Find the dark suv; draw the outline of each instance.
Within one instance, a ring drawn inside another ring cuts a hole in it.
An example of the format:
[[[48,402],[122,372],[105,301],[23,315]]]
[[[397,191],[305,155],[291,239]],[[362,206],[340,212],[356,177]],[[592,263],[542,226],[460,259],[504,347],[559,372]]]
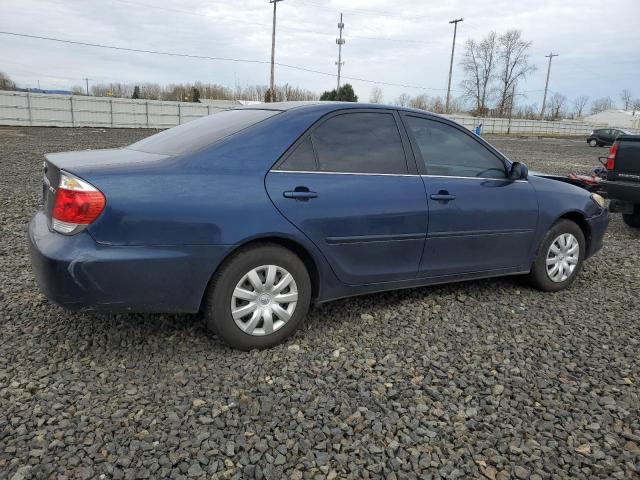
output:
[[[610,128],[604,129],[596,129],[591,132],[587,139],[588,144],[593,147],[611,146],[618,137],[622,135],[629,135],[630,133],[620,129]]]

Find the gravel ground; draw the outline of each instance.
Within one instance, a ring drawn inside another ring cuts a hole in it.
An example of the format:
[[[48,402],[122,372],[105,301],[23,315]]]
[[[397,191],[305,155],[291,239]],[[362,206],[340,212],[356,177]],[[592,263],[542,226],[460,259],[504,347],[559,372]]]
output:
[[[0,139],[0,478],[398,478],[638,478],[640,471],[640,319],[640,236],[614,216],[602,253],[586,263],[583,274],[568,292],[541,294],[514,278],[406,290],[339,301],[313,309],[304,328],[285,344],[268,351],[244,353],[228,349],[206,331],[202,319],[192,316],[143,315],[112,316],[65,312],[40,296],[31,273],[25,239],[26,224],[40,203],[42,155],[46,152],[125,145],[151,132],[139,130],[1,128]],[[490,138],[503,152],[535,169],[559,173],[590,169],[607,150],[590,148],[581,140]]]

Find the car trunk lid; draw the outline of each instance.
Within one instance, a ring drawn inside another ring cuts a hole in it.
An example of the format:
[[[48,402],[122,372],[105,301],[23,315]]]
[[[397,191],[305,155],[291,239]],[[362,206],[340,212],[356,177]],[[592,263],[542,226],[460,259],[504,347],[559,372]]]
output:
[[[80,178],[100,189],[100,176],[111,170],[115,171],[123,166],[143,168],[147,164],[168,158],[168,156],[137,151],[125,148],[117,149],[89,150],[46,154],[43,166],[43,184],[42,188],[43,202],[43,210],[51,221],[56,192],[60,184],[61,171],[67,172]]]

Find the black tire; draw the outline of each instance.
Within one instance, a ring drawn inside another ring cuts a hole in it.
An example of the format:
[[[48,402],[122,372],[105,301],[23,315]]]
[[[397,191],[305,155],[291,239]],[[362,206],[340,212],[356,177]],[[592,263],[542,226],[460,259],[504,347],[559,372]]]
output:
[[[588,142],[589,146],[593,147],[600,146],[596,140],[594,139],[592,139]]]
[[[635,228],[640,228],[640,204],[634,205],[634,212],[631,214],[622,214],[623,220],[628,226]]]
[[[311,283],[308,271],[300,258],[289,250],[276,244],[265,243],[253,245],[240,251],[225,261],[213,278],[206,295],[205,317],[208,328],[218,335],[227,345],[240,350],[262,349],[269,348],[281,343],[294,333],[303,322],[306,317],[311,299]],[[274,265],[284,269],[292,275],[296,285],[298,295],[297,302],[290,318],[282,326],[271,333],[259,336],[246,333],[236,324],[231,311],[231,304],[234,290],[242,278],[253,269],[265,265]]]
[[[565,219],[561,219],[552,226],[543,239],[537,251],[529,277],[529,281],[533,287],[543,291],[554,292],[562,290],[570,286],[575,280],[581,271],[586,251],[586,244],[584,235],[581,229],[575,222]],[[578,262],[573,270],[566,280],[559,282],[552,281],[547,272],[547,267],[546,263],[550,248],[553,242],[561,235],[566,233],[572,234],[577,239],[579,246],[579,253]]]

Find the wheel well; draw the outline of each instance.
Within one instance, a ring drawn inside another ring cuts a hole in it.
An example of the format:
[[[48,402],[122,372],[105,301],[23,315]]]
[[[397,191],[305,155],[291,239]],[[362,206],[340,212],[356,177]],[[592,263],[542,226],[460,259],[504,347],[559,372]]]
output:
[[[590,246],[591,242],[591,231],[589,225],[584,217],[581,213],[577,212],[569,212],[559,217],[562,219],[566,219],[572,221],[578,225],[582,231],[585,238],[586,246],[586,251],[589,251]]]
[[[209,286],[217,273],[223,265],[240,252],[255,245],[273,244],[278,245],[291,251],[303,262],[309,274],[312,288],[312,299],[317,298],[319,294],[320,282],[320,275],[316,264],[311,255],[306,248],[297,242],[292,240],[280,237],[263,237],[254,239],[239,245],[227,255],[227,256],[218,266],[211,276],[204,292],[201,302],[200,311],[204,306]]]

